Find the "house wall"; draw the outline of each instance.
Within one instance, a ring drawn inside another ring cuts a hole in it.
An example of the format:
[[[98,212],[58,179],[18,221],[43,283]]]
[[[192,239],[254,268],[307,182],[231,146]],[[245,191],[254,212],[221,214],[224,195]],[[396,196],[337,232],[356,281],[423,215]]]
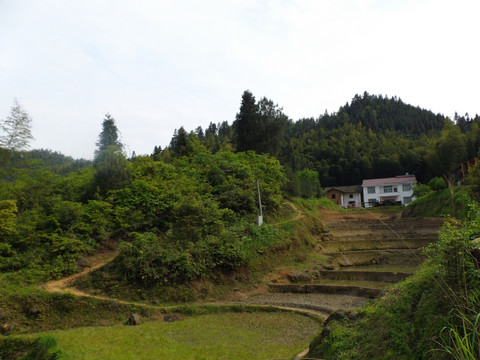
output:
[[[341,206],[346,207],[344,208],[350,207],[351,202],[354,202],[353,206],[356,207],[361,207],[361,193],[342,193],[342,202]]]
[[[336,204],[340,206],[342,205],[342,193],[339,191],[335,189],[332,189],[327,192],[327,198],[329,199]]]
[[[373,207],[372,200],[380,203],[384,202],[382,200],[386,198],[395,198],[394,202],[395,201],[400,201],[402,205],[406,205],[414,200],[413,193],[413,186],[415,185],[415,181],[410,183],[382,184],[374,186],[375,190],[375,193],[368,193],[369,186],[362,185],[365,205],[365,207]],[[385,189],[386,186],[391,186],[392,192],[386,192]],[[404,190],[404,185],[409,185],[411,190]]]

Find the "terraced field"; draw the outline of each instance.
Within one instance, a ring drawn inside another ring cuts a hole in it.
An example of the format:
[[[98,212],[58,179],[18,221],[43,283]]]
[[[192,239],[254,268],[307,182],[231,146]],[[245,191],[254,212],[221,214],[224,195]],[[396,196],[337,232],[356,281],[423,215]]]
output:
[[[371,299],[379,296],[388,285],[402,280],[410,276],[424,259],[419,249],[437,240],[439,228],[443,221],[442,219],[400,218],[400,213],[379,213],[357,212],[350,214],[326,211],[321,213],[325,229],[325,233],[316,238],[316,246],[312,258],[319,260],[310,262],[304,269],[278,269],[277,273],[268,275],[268,294],[259,294],[243,298],[241,302],[253,304],[280,304],[287,307],[309,309],[325,316],[336,310],[347,310],[361,306]]]

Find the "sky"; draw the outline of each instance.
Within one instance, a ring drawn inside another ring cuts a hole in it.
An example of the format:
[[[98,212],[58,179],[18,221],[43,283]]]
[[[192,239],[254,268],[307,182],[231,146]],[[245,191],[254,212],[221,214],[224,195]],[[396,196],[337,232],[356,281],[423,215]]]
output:
[[[8,116],[16,98],[33,119],[33,148],[51,149],[76,158],[92,159],[105,114],[109,113],[114,117],[127,153],[150,154],[155,146],[167,147],[175,129],[183,126],[188,131],[223,121],[234,122],[244,90],[250,90],[257,100],[265,96],[277,103],[292,120],[335,112],[357,94],[367,93],[400,97],[404,102],[453,118],[455,113],[475,115],[480,112],[480,29],[478,25],[480,1],[471,0],[191,0],[0,0],[0,120]]]

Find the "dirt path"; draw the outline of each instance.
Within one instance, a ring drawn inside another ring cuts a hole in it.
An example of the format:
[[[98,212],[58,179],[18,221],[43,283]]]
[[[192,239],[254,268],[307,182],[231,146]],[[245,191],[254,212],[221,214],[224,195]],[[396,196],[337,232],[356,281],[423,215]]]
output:
[[[297,213],[295,217],[289,220],[292,221],[297,221],[305,217],[305,216],[294,204],[290,202],[289,204],[293,210]]]
[[[114,259],[117,253],[117,250],[109,250],[105,251],[102,251],[94,255],[87,258],[87,260],[91,265],[80,272],[62,279],[49,281],[43,285],[44,289],[49,292],[73,293],[75,295],[95,298],[97,299],[113,301],[120,303],[127,304],[134,303],[108,297],[93,295],[80,290],[74,287],[70,286],[77,278],[88,275],[91,272],[105,265]],[[293,203],[289,202],[289,204],[296,213],[295,217],[287,221],[297,221],[305,216],[303,214]]]
[[[327,317],[330,307],[324,308],[314,306],[315,301],[307,299],[310,297],[300,295],[291,299],[283,294],[269,294],[267,286],[263,286],[249,294],[241,296],[242,299],[232,299],[224,301],[214,302],[200,302],[192,305],[201,306],[211,304],[218,306],[228,306],[238,304],[260,306],[272,306],[282,310],[295,311],[311,314],[322,317]],[[76,274],[57,280],[53,280],[46,283],[42,286],[47,292],[69,293],[77,296],[94,298],[99,300],[115,302],[120,304],[141,306],[155,308],[161,308],[157,306],[143,303],[118,299],[105,296],[91,294],[83,291],[71,286],[77,278],[88,275],[91,272],[105,265],[114,259],[117,253],[115,250],[104,251],[87,258],[91,266]],[[167,307],[160,307],[165,309],[174,308],[177,306],[171,306]],[[331,306],[331,300],[327,301]]]
[[[115,250],[110,250],[108,251],[103,251],[96,254],[87,258],[88,262],[92,265],[80,272],[70,276],[57,280],[53,280],[43,284],[43,288],[49,292],[60,292],[65,293],[67,292],[72,293],[78,296],[84,296],[93,297],[101,299],[108,299],[110,298],[99,297],[83,292],[75,288],[69,286],[79,277],[84,276],[97,269],[103,266],[109,262],[113,260],[117,253]]]

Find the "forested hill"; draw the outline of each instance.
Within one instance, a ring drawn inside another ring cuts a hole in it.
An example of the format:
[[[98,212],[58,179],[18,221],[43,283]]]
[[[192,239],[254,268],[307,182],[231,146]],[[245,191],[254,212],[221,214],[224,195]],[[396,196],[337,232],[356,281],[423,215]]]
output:
[[[390,98],[379,95],[371,95],[364,91],[363,96],[356,94],[351,102],[340,108],[336,114],[320,116],[317,126],[330,130],[334,130],[345,124],[361,124],[366,128],[376,132],[392,131],[410,137],[417,137],[432,130],[439,131],[443,128],[446,118],[442,115],[404,103],[400,98],[394,97]]]
[[[437,142],[452,135],[460,154],[454,165],[458,167],[461,162],[477,156],[480,143],[480,117],[455,117],[455,122],[442,115],[404,103],[400,98],[369,94],[355,95],[351,101],[334,113],[326,113],[316,118],[306,118],[295,121],[288,118],[281,107],[265,97],[257,100],[249,90],[243,93],[240,109],[231,125],[226,122],[215,124],[211,123],[204,131],[200,126],[190,133],[183,128],[176,130],[169,146],[165,150],[155,146],[153,158],[167,162],[177,157],[204,151],[215,153],[219,151],[236,151],[240,152],[252,150],[258,153],[267,153],[279,159],[285,170],[289,180],[288,191],[300,195],[303,182],[319,181],[321,187],[362,184],[362,179],[390,177],[406,173],[415,174],[418,181],[426,183],[433,177],[442,175],[441,167],[434,161]]]
[[[442,115],[406,104],[396,97],[390,98],[379,95],[371,95],[366,92],[362,95],[355,95],[351,102],[342,107],[336,113],[320,115],[318,119],[302,119],[296,122],[290,122],[287,128],[282,152],[278,156],[282,163],[294,172],[307,168],[317,171],[322,186],[334,186],[360,184],[363,179],[369,178],[394,176],[408,172],[416,175],[418,180],[425,181],[436,174],[425,162],[426,151],[432,145],[426,143],[422,137],[437,138],[448,120]]]

